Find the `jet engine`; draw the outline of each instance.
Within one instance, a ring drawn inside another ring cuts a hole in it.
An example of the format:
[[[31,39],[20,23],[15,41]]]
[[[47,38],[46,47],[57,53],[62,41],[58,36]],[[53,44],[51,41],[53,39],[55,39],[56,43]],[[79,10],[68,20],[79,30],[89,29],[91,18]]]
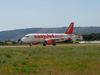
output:
[[[47,42],[47,45],[53,44],[53,42],[54,41],[50,40],[45,41]]]

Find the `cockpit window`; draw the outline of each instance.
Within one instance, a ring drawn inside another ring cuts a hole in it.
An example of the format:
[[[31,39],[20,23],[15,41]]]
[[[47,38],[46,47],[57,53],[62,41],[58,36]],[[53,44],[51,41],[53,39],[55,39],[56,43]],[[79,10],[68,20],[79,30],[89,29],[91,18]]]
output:
[[[29,38],[29,36],[24,36],[27,38]]]

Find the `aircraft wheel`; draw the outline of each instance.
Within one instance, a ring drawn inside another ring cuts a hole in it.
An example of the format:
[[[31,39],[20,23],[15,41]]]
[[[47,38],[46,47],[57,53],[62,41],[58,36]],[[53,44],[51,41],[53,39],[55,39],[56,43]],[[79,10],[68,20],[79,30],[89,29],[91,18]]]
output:
[[[54,46],[56,46],[56,43],[51,44]]]
[[[30,43],[30,48],[32,45],[32,43]]]
[[[43,46],[46,46],[46,44],[43,44]]]
[[[43,46],[46,46],[47,45],[47,41],[46,40],[43,44]]]

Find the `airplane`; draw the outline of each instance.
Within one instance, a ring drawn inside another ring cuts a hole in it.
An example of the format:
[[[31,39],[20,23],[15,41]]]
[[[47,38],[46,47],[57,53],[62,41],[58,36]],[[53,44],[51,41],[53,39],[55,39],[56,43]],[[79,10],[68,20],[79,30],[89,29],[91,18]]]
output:
[[[74,34],[73,33],[74,22],[72,22],[69,26],[65,32],[65,33],[56,34],[58,33],[45,34],[28,34],[24,36],[21,40],[21,41],[25,43],[29,43],[31,45],[29,46],[36,45],[39,43],[43,43],[43,46],[50,45],[52,44],[54,47],[58,41],[59,42],[64,41],[69,39],[73,39]]]

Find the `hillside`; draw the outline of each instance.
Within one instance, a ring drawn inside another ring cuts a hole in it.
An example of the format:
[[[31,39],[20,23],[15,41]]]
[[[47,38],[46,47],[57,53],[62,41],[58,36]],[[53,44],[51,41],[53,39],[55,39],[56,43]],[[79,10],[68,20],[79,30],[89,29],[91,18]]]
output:
[[[67,27],[63,27],[59,28],[34,28],[20,29],[16,30],[4,31],[0,32],[0,41],[10,40],[17,41],[17,40],[22,38],[25,34],[34,33],[64,33],[66,31]],[[99,33],[100,31],[100,27],[74,27],[74,29],[73,33],[76,34],[86,34],[95,33]]]

